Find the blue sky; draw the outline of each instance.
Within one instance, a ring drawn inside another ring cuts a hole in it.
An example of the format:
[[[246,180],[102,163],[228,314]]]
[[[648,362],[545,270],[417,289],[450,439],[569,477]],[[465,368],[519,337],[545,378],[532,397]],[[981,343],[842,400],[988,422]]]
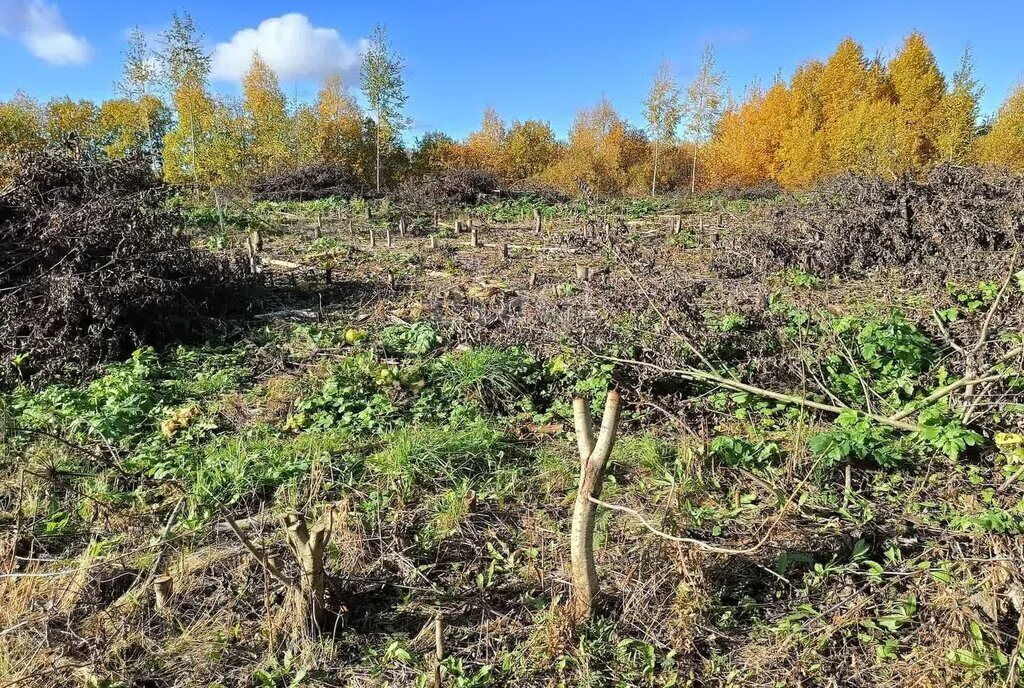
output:
[[[291,2],[252,0],[245,2],[30,0],[0,0],[0,100],[21,89],[42,100],[61,94],[100,100],[111,95],[128,29],[136,25],[154,34],[167,24],[172,11],[190,11],[204,31],[211,51],[240,32],[287,13],[303,14],[315,40],[284,41],[263,37],[296,76],[283,82],[288,96],[311,97],[317,86],[302,74],[319,72],[325,60],[346,62],[378,21],[387,25],[393,44],[407,62],[408,111],[413,120],[413,134],[439,128],[459,137],[478,127],[484,106],[493,105],[505,120],[535,118],[548,120],[560,134],[568,129],[577,110],[607,96],[624,116],[638,124],[647,87],[661,60],[668,58],[683,83],[693,75],[704,41],[715,43],[720,67],[737,94],[755,79],[768,84],[778,72],[787,78],[795,66],[809,58],[825,58],[843,37],[852,36],[863,44],[868,54],[892,55],[910,30],[923,30],[944,71],[951,74],[966,43],[972,44],[979,77],[987,87],[982,110],[990,113],[1024,76],[1024,52],[1018,47],[1024,23],[1024,2],[931,2],[774,2],[738,0],[730,3],[687,2],[543,2],[528,0],[511,3],[465,2]],[[236,55],[263,34],[252,34],[233,45]],[[218,91],[238,92],[238,85],[226,79],[214,82]]]

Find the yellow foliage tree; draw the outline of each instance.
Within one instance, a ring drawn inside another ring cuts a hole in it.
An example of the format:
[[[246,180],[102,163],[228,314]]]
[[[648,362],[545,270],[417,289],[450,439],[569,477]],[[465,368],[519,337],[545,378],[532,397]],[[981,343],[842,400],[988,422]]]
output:
[[[577,181],[584,181],[600,196],[615,196],[626,192],[643,193],[649,188],[650,146],[643,134],[623,121],[607,99],[603,98],[596,107],[579,111],[570,132],[568,145],[559,160],[542,174],[543,179],[571,193],[577,193]]]
[[[826,65],[816,60],[799,66],[791,79],[789,91],[789,126],[782,132],[778,157],[779,174],[778,181],[787,188],[802,188],[811,185],[825,173],[826,164],[824,124],[825,118],[824,100],[821,93],[821,84]]]
[[[326,163],[349,166],[355,166],[359,157],[359,151],[361,144],[362,114],[358,105],[345,88],[340,74],[333,74],[328,76],[319,92],[315,110],[317,125],[316,139],[319,149],[320,159]]]
[[[173,183],[192,182],[196,184],[210,184],[216,181],[218,163],[211,154],[217,106],[207,91],[206,79],[210,69],[210,59],[202,47],[203,39],[193,18],[187,14],[179,16],[174,14],[170,27],[161,34],[161,72],[171,93],[175,125],[164,137],[163,156],[164,179]]]
[[[99,109],[93,102],[85,100],[75,101],[68,98],[54,100],[47,104],[45,111],[47,137],[54,141],[58,141],[70,135],[75,135],[84,140],[92,141],[98,138],[98,129]]]
[[[318,139],[320,132],[320,123],[315,106],[304,103],[297,108],[291,120],[292,151],[296,166],[300,167],[321,162],[323,159]]]
[[[559,155],[559,146],[553,131],[548,123],[537,120],[527,120],[522,122],[515,120],[509,130],[505,139],[503,155],[505,174],[512,180],[522,180],[538,174],[551,165]]]
[[[250,67],[242,80],[244,107],[251,130],[251,171],[260,176],[289,165],[292,161],[289,143],[289,123],[284,96],[275,73],[258,53],[253,55]]]
[[[938,132],[935,142],[939,158],[944,161],[960,164],[969,162],[972,146],[975,139],[979,110],[979,102],[982,90],[974,75],[973,58],[969,47],[964,50],[958,70],[954,74],[951,90],[943,96],[938,109]]]
[[[152,95],[144,95],[137,101],[127,98],[121,98],[105,101],[100,107],[97,124],[105,153],[110,157],[119,158],[135,153],[151,151],[154,133],[163,127],[166,119],[165,112],[166,108],[160,100]]]
[[[163,158],[164,178],[173,183],[192,182],[198,184],[208,184],[214,181],[215,161],[210,157],[211,149],[210,143],[216,111],[215,103],[206,90],[203,76],[195,70],[183,75],[182,81],[172,94],[172,100],[176,117],[176,126],[164,137]]]
[[[12,150],[19,149],[37,149],[42,147],[45,143],[42,111],[38,104],[25,94],[19,92],[10,101],[0,102],[0,157]]]
[[[1015,88],[1000,108],[991,125],[991,129],[976,142],[976,154],[979,161],[988,164],[1004,166],[1018,172],[1024,172],[1024,84]]]
[[[789,91],[781,81],[776,81],[766,93],[755,87],[741,105],[732,105],[723,115],[711,144],[709,154],[716,184],[748,186],[779,179],[781,172],[781,152],[783,137],[790,124],[791,107]]]
[[[902,49],[888,64],[887,75],[895,95],[900,128],[899,135],[904,138],[899,144],[900,153],[909,152],[909,167],[914,170],[921,170],[934,161],[937,156],[938,147],[936,142],[940,133],[942,121],[939,117],[939,107],[946,91],[946,82],[937,65],[934,55],[920,32],[913,32],[905,39]]]
[[[480,130],[472,133],[468,136],[462,148],[464,158],[463,165],[468,168],[482,169],[500,173],[504,171],[503,149],[506,136],[506,129],[503,121],[493,107],[488,106],[484,112]]]
[[[443,132],[434,131],[426,133],[418,139],[416,146],[411,155],[411,170],[413,174],[418,176],[438,172],[456,167],[461,160],[460,144]]]

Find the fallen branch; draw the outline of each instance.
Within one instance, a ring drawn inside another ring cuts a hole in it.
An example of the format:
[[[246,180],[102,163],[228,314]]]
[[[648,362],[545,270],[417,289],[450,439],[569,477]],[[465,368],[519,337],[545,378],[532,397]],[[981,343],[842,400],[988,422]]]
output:
[[[765,389],[727,378],[717,374],[695,369],[670,369],[651,363],[629,359],[600,355],[601,359],[623,364],[645,367],[667,374],[691,380],[713,383],[720,386],[793,405],[809,408],[837,415],[851,410],[851,409]],[[876,414],[859,411],[857,412],[881,424],[908,432],[918,432],[922,429],[918,425]]]
[[[272,576],[288,588],[295,586],[296,582],[282,573],[278,567],[272,562],[267,557],[263,552],[257,549],[232,518],[231,516],[225,515],[224,517],[227,524],[232,531],[241,543],[250,553],[268,572]]]

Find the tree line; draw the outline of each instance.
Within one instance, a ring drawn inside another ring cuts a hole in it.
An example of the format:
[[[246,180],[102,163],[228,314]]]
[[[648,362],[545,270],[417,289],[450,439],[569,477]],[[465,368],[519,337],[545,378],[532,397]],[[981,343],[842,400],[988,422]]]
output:
[[[440,131],[425,134],[408,147],[401,136],[408,126],[403,62],[391,46],[385,28],[375,29],[362,60],[359,86],[366,108],[358,102],[339,73],[327,76],[313,102],[289,102],[272,68],[257,53],[244,77],[241,98],[215,94],[209,86],[210,56],[203,49],[203,36],[191,15],[176,15],[151,47],[140,30],[130,34],[116,96],[100,104],[62,97],[41,106],[22,92],[0,105],[0,152],[74,139],[99,147],[112,158],[142,153],[154,157],[168,182],[206,187],[237,186],[265,176],[312,165],[329,165],[344,169],[357,183],[378,192],[407,178],[454,169],[488,170],[510,183],[544,184],[573,194],[584,180],[599,196],[638,195],[776,183],[787,188],[803,188],[845,171],[887,176],[922,173],[940,162],[1001,165],[1024,172],[1024,84],[1013,91],[995,115],[983,122],[978,115],[982,86],[975,77],[972,55],[967,49],[951,79],[942,74],[922,33],[912,32],[892,59],[868,58],[862,46],[850,38],[842,41],[828,60],[802,63],[787,82],[778,76],[767,88],[754,84],[738,99],[729,92],[710,45],[704,48],[696,75],[688,84],[680,84],[667,61],[656,72],[644,105],[644,125],[629,123],[606,98],[578,113],[565,141],[557,136],[548,122],[535,119],[506,123],[492,107],[485,110],[480,128],[459,141]]]

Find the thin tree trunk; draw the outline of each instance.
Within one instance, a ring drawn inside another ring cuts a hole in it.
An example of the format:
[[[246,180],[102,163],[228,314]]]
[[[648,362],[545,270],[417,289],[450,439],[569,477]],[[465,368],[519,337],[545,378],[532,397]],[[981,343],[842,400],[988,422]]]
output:
[[[193,169],[193,175],[194,181],[197,186],[199,182],[196,143],[195,115],[190,105],[189,111],[190,127],[191,149],[191,153]]]
[[[652,197],[656,195],[656,185],[660,147],[660,142],[656,140],[654,147],[654,160],[651,193]]]
[[[699,138],[695,136],[694,143],[694,147],[691,171],[691,194],[695,193],[695,185],[697,164],[697,160],[699,144]]]
[[[381,114],[378,108],[377,115],[376,138],[376,190],[379,195],[380,191],[381,145]]]

